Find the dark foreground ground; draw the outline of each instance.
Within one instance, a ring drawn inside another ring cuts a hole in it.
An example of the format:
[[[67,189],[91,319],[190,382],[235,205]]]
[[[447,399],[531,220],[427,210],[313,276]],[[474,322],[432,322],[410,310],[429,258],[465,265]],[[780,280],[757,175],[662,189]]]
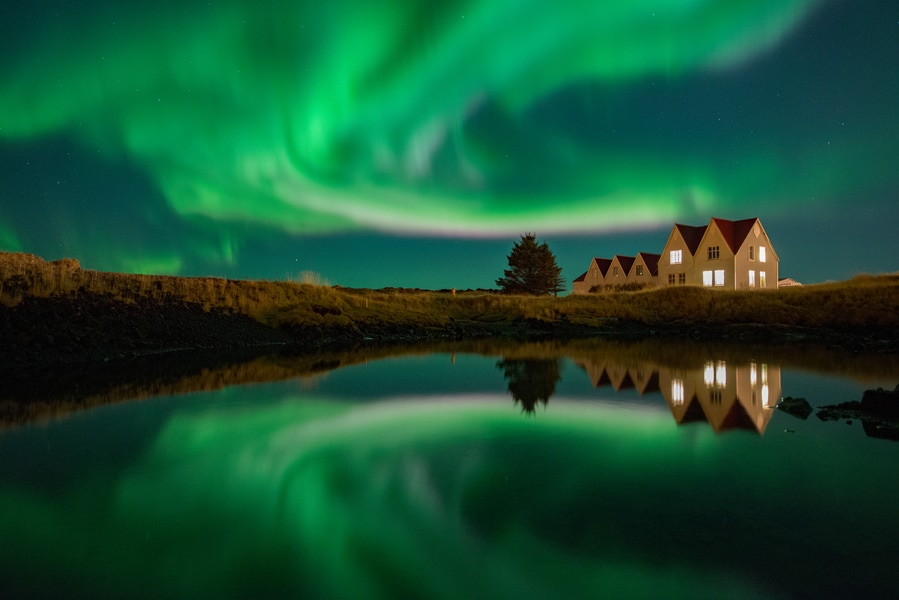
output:
[[[149,355],[199,350],[232,351],[275,346],[293,346],[304,351],[339,348],[348,349],[367,344],[494,338],[545,339],[601,336],[634,338],[651,337],[781,344],[809,343],[852,350],[894,354],[899,353],[896,331],[841,331],[768,325],[737,324],[711,327],[700,323],[649,324],[619,320],[605,320],[589,325],[528,319],[499,323],[453,321],[442,327],[387,324],[355,324],[338,327],[270,327],[242,314],[216,310],[206,311],[200,305],[178,300],[160,302],[141,298],[127,304],[100,294],[83,293],[76,296],[28,297],[12,308],[0,305],[0,371],[25,367],[42,367],[114,361]]]
[[[501,323],[465,322],[455,321],[443,327],[379,324],[354,325],[339,327],[270,327],[245,315],[218,310],[206,311],[200,305],[176,300],[162,302],[140,299],[132,303],[124,303],[99,294],[81,294],[77,297],[26,298],[14,308],[0,307],[0,370],[28,366],[44,366],[111,361],[149,355],[193,350],[228,351],[275,346],[292,346],[309,351],[327,348],[352,348],[361,344],[433,341],[490,338],[511,338],[530,339],[604,336],[611,337],[657,337],[738,342],[809,343],[860,351],[899,353],[895,332],[861,331],[840,331],[767,325],[738,324],[710,327],[699,323],[651,324],[614,320],[588,325],[527,319]]]

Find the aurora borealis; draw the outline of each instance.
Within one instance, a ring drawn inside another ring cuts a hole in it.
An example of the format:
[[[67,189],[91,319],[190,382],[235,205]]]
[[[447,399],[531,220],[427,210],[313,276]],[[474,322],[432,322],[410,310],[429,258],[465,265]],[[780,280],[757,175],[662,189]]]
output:
[[[74,257],[91,269],[269,278],[313,271],[332,283],[351,286],[491,287],[514,240],[532,230],[554,250],[569,284],[594,256],[661,250],[673,221],[703,225],[711,215],[733,219],[760,216],[781,257],[781,274],[808,281],[846,278],[856,273],[896,271],[899,246],[894,231],[899,211],[899,8],[884,0],[666,0],[587,2],[352,0],[317,2],[73,2],[61,1],[0,7],[0,248],[53,258]]]

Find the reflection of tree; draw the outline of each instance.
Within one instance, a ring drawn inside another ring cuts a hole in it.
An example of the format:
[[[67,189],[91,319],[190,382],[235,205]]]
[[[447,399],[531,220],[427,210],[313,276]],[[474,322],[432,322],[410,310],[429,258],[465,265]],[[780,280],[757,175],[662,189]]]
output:
[[[554,393],[556,384],[561,378],[557,359],[505,359],[497,363],[497,367],[503,371],[504,378],[508,380],[508,389],[516,403],[520,402],[525,413],[533,413],[538,402],[547,403],[550,396]]]

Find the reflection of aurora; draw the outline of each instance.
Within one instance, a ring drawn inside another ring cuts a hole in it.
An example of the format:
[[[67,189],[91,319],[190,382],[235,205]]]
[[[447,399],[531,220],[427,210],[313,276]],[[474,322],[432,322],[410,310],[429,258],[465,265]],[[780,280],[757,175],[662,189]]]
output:
[[[729,107],[746,98],[706,98],[732,86],[727,73],[751,63],[782,43],[824,2],[817,0],[782,2],[739,0],[656,2],[650,0],[542,2],[378,2],[344,0],[323,6],[313,2],[144,3],[115,14],[78,8],[78,14],[38,15],[9,43],[0,77],[0,139],[14,141],[55,134],[71,135],[107,159],[137,165],[151,177],[176,215],[196,224],[249,222],[292,232],[364,228],[474,234],[516,233],[537,221],[544,230],[580,230],[666,222],[697,208],[703,213],[723,204],[768,198],[772,204],[883,180],[879,165],[856,159],[862,138],[844,140],[840,151],[817,148],[818,122],[803,126],[796,140],[826,173],[853,170],[853,178],[828,178],[824,189],[815,178],[781,166],[792,162],[775,140],[750,140],[741,130],[771,125],[772,111],[746,115]],[[646,119],[674,99],[689,105],[675,109],[684,129],[649,133]],[[687,116],[691,102],[713,105],[700,116]],[[238,232],[223,233],[221,254],[227,255]],[[666,83],[671,97],[651,91],[650,80]],[[722,112],[732,122],[720,126]]]
[[[87,596],[274,596],[287,592],[308,597],[598,597],[778,597],[798,588],[812,596],[841,589],[870,596],[892,580],[887,567],[860,557],[887,557],[889,538],[876,532],[899,530],[886,485],[875,488],[866,482],[890,480],[887,465],[865,459],[858,447],[835,441],[845,468],[832,469],[813,457],[816,448],[793,446],[787,459],[781,447],[754,437],[729,436],[726,450],[707,429],[684,437],[666,412],[590,406],[559,401],[537,420],[522,418],[502,400],[389,402],[355,408],[306,400],[266,407],[177,416],[163,429],[144,457],[104,482],[102,468],[54,500],[26,489],[0,489],[2,581],[15,582],[13,577]],[[833,560],[819,553],[839,539],[841,559],[854,555],[852,587],[842,589]],[[834,490],[857,489],[853,513],[873,512],[865,522],[843,520],[844,500]],[[803,528],[801,522],[829,525]]]

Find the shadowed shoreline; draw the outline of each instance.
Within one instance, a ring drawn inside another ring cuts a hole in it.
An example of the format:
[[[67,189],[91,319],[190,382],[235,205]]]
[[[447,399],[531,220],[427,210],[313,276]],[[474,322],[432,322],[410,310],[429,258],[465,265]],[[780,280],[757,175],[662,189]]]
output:
[[[352,349],[373,344],[403,344],[497,338],[524,340],[585,338],[711,340],[742,343],[803,344],[885,354],[899,354],[899,276],[861,277],[846,282],[793,289],[746,292],[726,292],[690,287],[559,297],[508,296],[490,290],[442,291],[394,289],[362,290],[283,281],[246,281],[105,273],[82,269],[75,259],[47,262],[30,255],[0,252],[0,371],[125,361],[160,354],[243,352],[284,347],[305,353]]]

